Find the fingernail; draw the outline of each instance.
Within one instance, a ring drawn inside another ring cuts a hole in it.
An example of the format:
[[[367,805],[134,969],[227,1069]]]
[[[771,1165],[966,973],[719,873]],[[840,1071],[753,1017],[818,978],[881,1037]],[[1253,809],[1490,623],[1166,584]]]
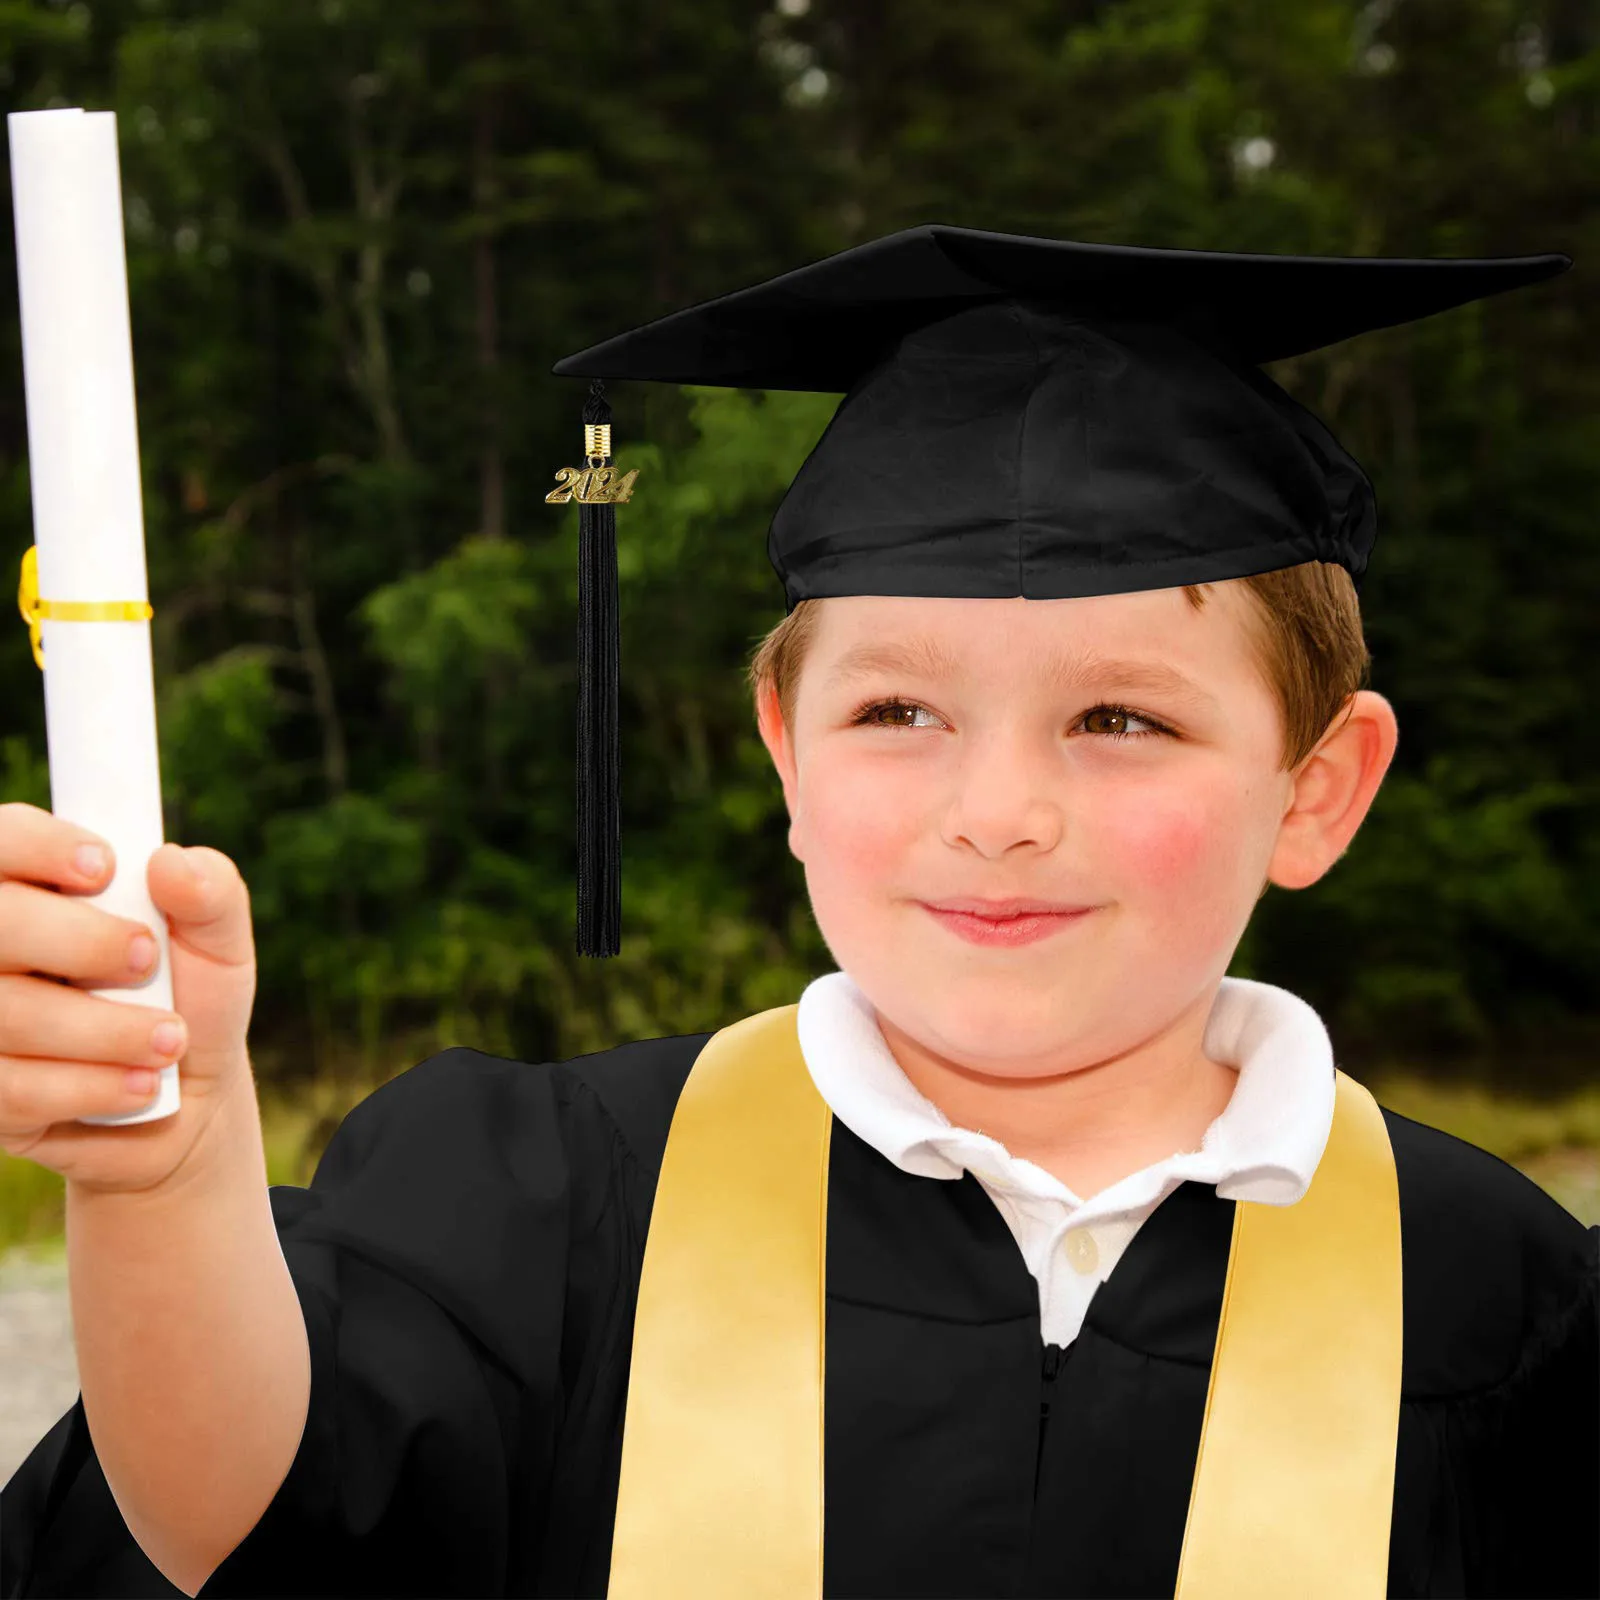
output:
[[[163,1055],[172,1055],[178,1050],[184,1040],[184,1030],[180,1024],[166,1020],[153,1031],[152,1044],[157,1053]]]
[[[202,875],[197,852],[194,848],[183,847],[181,857],[181,864],[193,880],[199,881]]]
[[[152,966],[157,956],[157,945],[151,936],[142,933],[133,936],[129,948],[129,960],[132,971],[138,974],[144,973]]]
[[[88,878],[98,879],[103,873],[108,863],[107,852],[103,846],[85,843],[78,846],[74,857],[75,865],[80,874]]]

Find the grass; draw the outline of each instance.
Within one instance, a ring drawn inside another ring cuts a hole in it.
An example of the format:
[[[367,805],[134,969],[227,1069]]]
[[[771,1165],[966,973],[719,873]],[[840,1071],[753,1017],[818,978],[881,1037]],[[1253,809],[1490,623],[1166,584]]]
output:
[[[384,1081],[364,1082],[345,1076],[323,1078],[290,1094],[263,1088],[259,1094],[268,1183],[307,1186],[329,1138],[343,1116]],[[0,1153],[0,1258],[13,1253],[28,1261],[55,1262],[65,1258],[65,1182],[57,1174],[36,1164]]]
[[[1494,1094],[1475,1086],[1451,1087],[1396,1073],[1368,1084],[1380,1103],[1405,1116],[1452,1134],[1500,1157],[1530,1177],[1587,1226],[1600,1225],[1600,1086],[1592,1086],[1556,1101],[1526,1099]]]
[[[1465,1139],[1518,1167],[1588,1226],[1600,1223],[1600,1087],[1586,1089],[1558,1102],[1546,1102],[1494,1095],[1476,1087],[1444,1087],[1400,1073],[1369,1085],[1379,1102],[1402,1114]],[[330,1135],[346,1112],[380,1084],[343,1077],[320,1080],[290,1097],[263,1089],[260,1101],[269,1183],[307,1185]],[[64,1183],[55,1173],[0,1152],[0,1257],[15,1250],[28,1260],[58,1261],[64,1257]]]

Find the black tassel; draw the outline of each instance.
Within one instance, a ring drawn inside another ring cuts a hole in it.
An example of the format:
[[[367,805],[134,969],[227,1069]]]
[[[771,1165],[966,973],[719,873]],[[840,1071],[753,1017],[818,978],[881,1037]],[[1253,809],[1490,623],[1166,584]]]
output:
[[[577,828],[577,950],[581,956],[615,956],[620,950],[620,825],[618,703],[619,660],[618,583],[614,504],[579,502],[578,757]],[[585,425],[609,424],[611,412],[601,379],[594,380],[582,414]],[[588,466],[611,466],[611,456],[587,458]]]

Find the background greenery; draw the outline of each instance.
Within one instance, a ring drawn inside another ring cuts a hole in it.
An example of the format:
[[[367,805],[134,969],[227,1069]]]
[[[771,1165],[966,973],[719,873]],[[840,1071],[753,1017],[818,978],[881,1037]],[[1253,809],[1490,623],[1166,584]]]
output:
[[[1165,247],[1399,256],[1570,253],[1565,278],[1269,369],[1337,430],[1376,481],[1382,527],[1363,597],[1376,688],[1397,707],[1402,742],[1351,854],[1310,890],[1267,894],[1230,969],[1302,993],[1326,1019],[1342,1065],[1416,1113],[1531,1165],[1600,1146],[1594,1065],[1600,1034],[1600,863],[1592,660],[1600,565],[1591,512],[1599,485],[1600,13],[1584,0],[948,0],[782,0],[774,10],[727,0],[319,0],[0,0],[0,96],[11,111],[75,104],[119,114],[167,836],[228,851],[253,886],[261,976],[252,1047],[263,1096],[294,1122],[274,1175],[306,1174],[339,1113],[368,1086],[449,1043],[540,1061],[716,1025],[781,1002],[831,964],[785,841],[785,810],[741,680],[750,648],[784,611],[764,547],[768,516],[835,398],[613,385],[620,454],[645,470],[620,523],[623,953],[600,962],[573,953],[576,515],[542,502],[555,468],[576,457],[583,384],[548,375],[555,359],[633,324],[917,221]],[[14,254],[0,255],[0,559],[13,572],[32,539]],[[0,659],[0,795],[49,806],[41,685],[20,622]],[[34,1235],[60,1198],[39,1169],[0,1160],[0,1233]],[[1593,1204],[1594,1168],[1553,1186],[1577,1209]]]

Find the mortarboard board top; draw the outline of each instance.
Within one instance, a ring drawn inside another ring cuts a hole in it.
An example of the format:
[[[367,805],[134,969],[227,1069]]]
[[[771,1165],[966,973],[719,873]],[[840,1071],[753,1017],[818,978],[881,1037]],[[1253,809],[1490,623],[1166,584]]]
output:
[[[1092,317],[1170,322],[1254,365],[1286,358],[1556,276],[1572,265],[1565,254],[1483,258],[1362,258],[1248,254],[1089,243],[1028,237],[931,223],[912,227],[652,321],[566,357],[551,369],[558,375],[739,387],[843,392],[905,333],[981,302],[1010,298],[1056,302],[1064,310]]]

